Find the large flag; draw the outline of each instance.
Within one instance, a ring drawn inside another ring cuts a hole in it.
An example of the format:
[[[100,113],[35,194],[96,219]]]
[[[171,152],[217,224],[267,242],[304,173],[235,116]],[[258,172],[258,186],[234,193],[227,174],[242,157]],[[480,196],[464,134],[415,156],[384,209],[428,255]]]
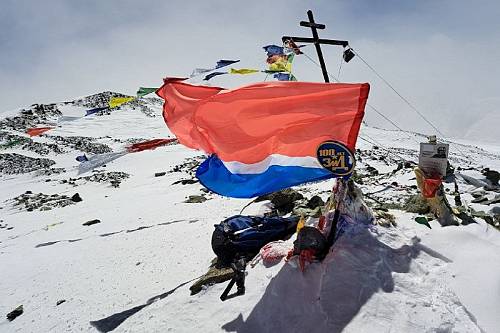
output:
[[[201,183],[212,191],[226,196],[247,198],[269,193],[306,182],[331,178],[335,175],[323,167],[316,158],[318,145],[326,141],[339,141],[354,151],[357,138],[369,90],[369,84],[342,84],[280,81],[258,83],[231,90],[216,87],[196,86],[166,79],[164,84],[156,93],[165,100],[163,116],[168,126],[183,145],[212,154],[198,169],[196,174]]]

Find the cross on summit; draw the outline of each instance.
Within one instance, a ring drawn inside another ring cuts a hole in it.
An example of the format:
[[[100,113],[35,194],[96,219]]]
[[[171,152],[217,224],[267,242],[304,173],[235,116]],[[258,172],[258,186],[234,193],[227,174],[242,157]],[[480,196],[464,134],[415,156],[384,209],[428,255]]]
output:
[[[283,42],[290,40],[294,42],[313,43],[316,49],[325,82],[330,82],[327,71],[321,48],[321,44],[335,45],[339,45],[344,47],[344,48],[348,46],[348,41],[341,40],[323,39],[319,38],[318,34],[317,29],[324,29],[327,27],[323,24],[317,23],[314,20],[313,14],[311,10],[308,10],[307,13],[309,21],[301,21],[299,26],[307,27],[311,28],[313,38],[299,37],[283,36],[282,39]],[[351,60],[354,55],[350,49],[346,49],[344,52],[344,60],[347,62]]]

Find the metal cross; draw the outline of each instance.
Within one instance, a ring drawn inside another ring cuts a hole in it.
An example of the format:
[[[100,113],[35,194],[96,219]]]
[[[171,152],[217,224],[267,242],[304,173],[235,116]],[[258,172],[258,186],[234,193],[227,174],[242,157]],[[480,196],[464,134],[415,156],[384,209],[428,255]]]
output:
[[[311,28],[313,38],[283,36],[282,39],[283,42],[290,40],[294,42],[313,43],[315,46],[321,67],[323,74],[325,82],[330,82],[329,79],[328,74],[320,45],[322,44],[335,45],[340,45],[344,47],[348,46],[348,41],[324,39],[320,39],[318,35],[317,29],[325,29],[326,26],[323,24],[315,23],[312,11],[308,9],[307,14],[310,21],[301,21],[299,26],[307,27]]]

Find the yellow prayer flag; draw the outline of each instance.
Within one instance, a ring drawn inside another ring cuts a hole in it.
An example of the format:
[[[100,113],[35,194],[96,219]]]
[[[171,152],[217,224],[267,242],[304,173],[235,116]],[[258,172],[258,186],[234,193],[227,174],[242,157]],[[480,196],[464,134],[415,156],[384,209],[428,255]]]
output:
[[[289,62],[281,61],[277,61],[277,62],[270,64],[269,65],[269,70],[272,71],[278,72],[280,71],[291,72],[291,65],[293,65]]]
[[[114,108],[131,101],[135,99],[135,97],[111,97],[109,102],[109,106],[110,108]]]
[[[291,69],[293,60],[294,60],[294,55],[292,54],[288,56],[289,57],[278,59],[278,60],[274,62],[269,64],[269,71],[278,72],[287,72],[291,73]]]
[[[301,215],[300,219],[297,225],[296,230],[297,234],[305,225],[305,219],[303,215]]]
[[[260,70],[252,69],[245,68],[239,69],[230,68],[229,74],[250,74],[258,72],[260,72]]]

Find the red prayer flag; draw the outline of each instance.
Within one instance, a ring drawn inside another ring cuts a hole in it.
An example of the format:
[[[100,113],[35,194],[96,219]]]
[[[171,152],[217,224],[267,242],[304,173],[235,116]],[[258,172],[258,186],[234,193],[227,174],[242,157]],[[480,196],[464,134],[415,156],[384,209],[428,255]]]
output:
[[[127,147],[127,151],[130,152],[139,152],[145,150],[149,150],[157,148],[157,147],[166,145],[172,142],[176,141],[176,139],[153,139],[153,140],[137,143],[131,145],[131,146]]]
[[[54,128],[55,127],[42,127],[40,128],[33,128],[27,129],[26,133],[31,137],[41,135],[41,134]]]

